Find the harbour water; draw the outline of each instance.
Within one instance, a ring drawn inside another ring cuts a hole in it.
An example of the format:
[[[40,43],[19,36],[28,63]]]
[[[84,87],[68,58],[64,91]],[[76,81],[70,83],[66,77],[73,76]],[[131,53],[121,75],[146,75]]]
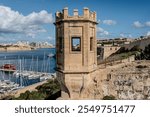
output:
[[[0,66],[7,64],[11,64],[15,65],[17,70],[26,71],[44,72],[45,73],[54,73],[55,71],[56,62],[55,61],[55,57],[51,57],[47,55],[51,54],[55,55],[55,48],[43,48],[45,49],[40,49],[28,51],[24,51],[10,52],[0,52]],[[22,79],[22,82],[20,82],[20,77],[15,77],[13,74],[13,73],[4,72],[0,71],[0,80],[9,80],[16,83],[20,85],[27,86],[35,83],[40,82],[40,79]]]

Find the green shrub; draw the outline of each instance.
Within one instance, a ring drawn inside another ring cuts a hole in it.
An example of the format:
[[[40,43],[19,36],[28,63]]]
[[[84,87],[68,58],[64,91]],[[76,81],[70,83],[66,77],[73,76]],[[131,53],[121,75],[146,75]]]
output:
[[[109,95],[105,96],[104,95],[103,100],[115,100],[115,97],[113,95],[107,96]]]
[[[141,49],[139,46],[135,46],[131,48],[130,51],[139,51],[140,53]]]
[[[14,99],[21,100],[42,100],[46,99],[55,93],[59,91],[60,91],[60,86],[57,80],[55,79],[50,79],[48,82],[36,87],[37,91],[33,91],[29,92],[31,91],[26,91],[25,93],[21,93],[19,97],[18,98],[14,98]]]

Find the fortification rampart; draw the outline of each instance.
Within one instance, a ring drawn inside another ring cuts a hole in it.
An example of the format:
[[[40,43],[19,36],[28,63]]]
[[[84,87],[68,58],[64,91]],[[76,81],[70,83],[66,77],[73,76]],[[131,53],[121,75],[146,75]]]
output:
[[[137,46],[142,49],[144,50],[147,45],[150,44],[150,37],[147,38],[134,41],[129,44],[126,44],[122,46],[129,50],[135,46]]]

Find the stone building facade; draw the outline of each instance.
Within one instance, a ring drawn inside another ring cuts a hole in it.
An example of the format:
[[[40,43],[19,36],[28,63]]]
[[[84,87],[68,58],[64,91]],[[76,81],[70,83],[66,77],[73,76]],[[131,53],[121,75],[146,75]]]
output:
[[[56,29],[56,48],[57,68],[57,77],[59,82],[60,82],[62,90],[63,91],[67,93],[70,99],[75,99],[82,98],[84,95],[84,91],[90,82],[91,83],[97,76],[96,74],[97,70],[97,55],[96,28],[96,23],[97,25],[96,16],[96,12],[91,12],[88,8],[84,8],[83,10],[83,14],[82,16],[78,15],[78,10],[74,8],[73,15],[74,16],[70,16],[68,12],[68,8],[64,8],[61,12],[56,12],[56,19],[55,23]]]

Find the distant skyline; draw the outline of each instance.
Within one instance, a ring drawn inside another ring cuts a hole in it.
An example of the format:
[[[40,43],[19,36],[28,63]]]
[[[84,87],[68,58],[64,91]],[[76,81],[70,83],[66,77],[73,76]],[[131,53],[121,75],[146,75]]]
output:
[[[0,43],[5,42],[28,41],[32,42],[33,41],[46,41],[50,43],[55,43],[55,28],[54,24],[55,18],[55,11],[61,11],[64,7],[68,7],[70,16],[72,15],[73,9],[78,9],[81,16],[84,7],[88,7],[92,11],[97,11],[97,20],[99,23],[97,26],[97,39],[112,38],[124,37],[133,38],[137,38],[135,37],[150,35],[150,0],[0,0]]]

